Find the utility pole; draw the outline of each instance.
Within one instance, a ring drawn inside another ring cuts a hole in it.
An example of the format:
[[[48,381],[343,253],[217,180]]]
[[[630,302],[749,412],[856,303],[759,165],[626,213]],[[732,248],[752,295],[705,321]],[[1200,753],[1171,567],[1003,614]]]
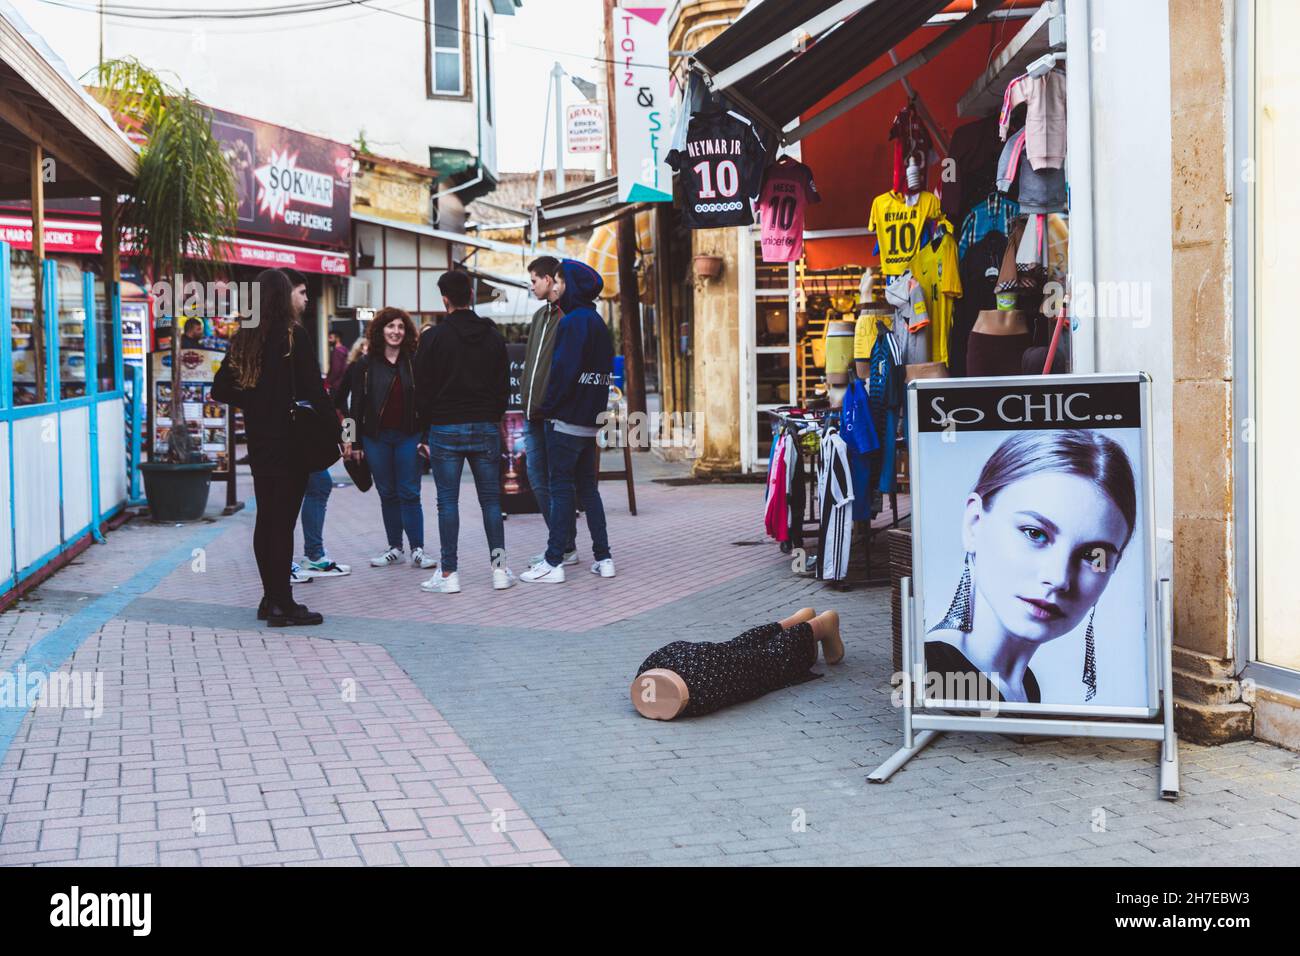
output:
[[[556,166],[555,179],[556,193],[565,192],[564,154],[566,146],[564,132],[565,117],[564,113],[562,80],[566,73],[557,61],[553,66],[551,73],[554,86],[555,124],[555,156]]]
[[[610,155],[610,174],[616,176],[618,165],[616,130],[616,113],[614,83],[614,59],[616,46],[613,42],[614,31],[613,24],[613,13],[615,0],[604,0],[605,69],[606,79],[607,121]]]

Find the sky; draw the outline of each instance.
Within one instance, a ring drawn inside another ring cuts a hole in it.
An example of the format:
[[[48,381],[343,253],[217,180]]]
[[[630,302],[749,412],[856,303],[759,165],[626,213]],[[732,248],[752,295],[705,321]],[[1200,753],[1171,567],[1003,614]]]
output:
[[[495,17],[498,131],[498,168],[502,171],[528,171],[537,169],[544,127],[554,130],[546,118],[549,73],[556,61],[569,73],[597,83],[603,80],[601,65],[595,62],[603,27],[602,0],[526,0],[513,17]],[[79,77],[96,63],[98,52],[98,15],[65,7],[95,7],[98,0],[9,0],[17,10]],[[295,17],[271,17],[234,25],[204,21],[169,21],[152,26],[124,20],[145,29],[175,32],[179,42],[193,42],[182,38],[199,23],[207,22],[207,29],[292,31]],[[129,0],[131,5],[180,10],[219,6],[270,7],[304,2],[300,0],[241,0],[237,3],[209,0]],[[328,28],[344,31],[363,17],[374,23],[392,22],[391,30],[409,29],[409,23],[381,12],[334,14]],[[366,0],[371,5],[417,15],[422,13],[420,0]],[[565,155],[566,168],[593,168],[595,155]],[[586,101],[567,78],[562,87],[565,106]],[[107,56],[129,55],[132,51],[113,41],[105,51]],[[548,145],[546,168],[554,168],[554,137]],[[310,83],[310,71],[304,69],[301,82]],[[109,5],[126,4],[128,0],[109,0]]]

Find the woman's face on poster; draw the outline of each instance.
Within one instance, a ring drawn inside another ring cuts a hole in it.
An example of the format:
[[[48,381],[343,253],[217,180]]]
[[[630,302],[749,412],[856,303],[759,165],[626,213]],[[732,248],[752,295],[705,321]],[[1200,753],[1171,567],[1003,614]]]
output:
[[[1045,472],[1008,484],[987,502],[973,492],[967,499],[963,530],[964,548],[974,555],[974,587],[1008,632],[1030,642],[1043,643],[1071,632],[1101,597],[1117,565],[1130,530],[1115,503],[1093,482],[1073,474]]]

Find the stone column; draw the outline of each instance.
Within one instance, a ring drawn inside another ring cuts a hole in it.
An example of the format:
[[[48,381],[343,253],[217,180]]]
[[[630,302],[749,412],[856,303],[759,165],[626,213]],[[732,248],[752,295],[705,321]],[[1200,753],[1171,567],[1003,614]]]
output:
[[[1242,701],[1235,659],[1233,461],[1234,438],[1231,274],[1231,177],[1230,76],[1232,59],[1226,0],[1170,0],[1173,270],[1173,415],[1175,630],[1174,671],[1178,733],[1197,742],[1214,743],[1252,736],[1253,710]]]
[[[740,430],[739,321],[740,307],[738,263],[740,228],[696,230],[692,237],[693,255],[716,255],[723,259],[721,274],[714,279],[694,279],[694,400],[696,435],[699,453],[692,472],[698,477],[709,477],[740,472]]]

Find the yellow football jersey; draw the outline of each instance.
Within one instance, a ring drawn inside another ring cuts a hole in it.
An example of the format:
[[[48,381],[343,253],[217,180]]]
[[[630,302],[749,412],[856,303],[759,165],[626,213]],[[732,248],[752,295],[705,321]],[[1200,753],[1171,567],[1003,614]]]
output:
[[[917,250],[923,228],[926,222],[941,215],[939,198],[927,190],[918,194],[915,203],[909,205],[903,194],[891,191],[875,197],[871,205],[868,227],[877,237],[880,253],[881,272],[885,275],[898,275],[905,271]]]

